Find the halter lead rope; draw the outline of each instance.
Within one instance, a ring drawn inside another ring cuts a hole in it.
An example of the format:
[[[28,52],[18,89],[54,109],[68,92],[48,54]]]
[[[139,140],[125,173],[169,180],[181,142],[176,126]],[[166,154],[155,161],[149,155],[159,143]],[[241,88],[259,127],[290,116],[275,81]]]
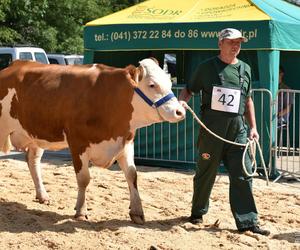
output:
[[[265,164],[261,148],[259,142],[255,139],[251,140],[247,137],[247,143],[245,144],[241,143],[237,143],[223,138],[220,136],[216,134],[206,127],[206,126],[198,117],[195,113],[188,105],[188,104],[184,102],[183,106],[191,112],[193,116],[200,125],[205,129],[212,135],[221,140],[227,143],[239,146],[245,147],[243,154],[242,161],[243,170],[246,175],[246,176],[251,177],[255,175],[257,171],[256,152],[256,146],[257,146],[260,156],[263,167],[266,177],[267,185],[269,185],[269,180],[268,175]],[[251,162],[251,167],[254,167],[253,173],[251,175],[247,170],[245,164],[245,157],[248,149],[249,147]]]

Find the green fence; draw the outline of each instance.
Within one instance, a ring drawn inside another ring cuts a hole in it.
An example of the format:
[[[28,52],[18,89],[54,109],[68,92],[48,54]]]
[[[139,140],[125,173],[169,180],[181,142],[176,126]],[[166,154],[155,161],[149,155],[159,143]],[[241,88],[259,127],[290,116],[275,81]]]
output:
[[[152,125],[138,130],[135,139],[135,160],[137,164],[154,165],[166,167],[190,169],[194,168],[196,160],[196,145],[198,134],[199,126],[192,116],[188,111],[186,119],[178,123],[168,123],[166,122]],[[193,96],[189,104],[198,115],[200,106],[200,96]],[[177,86],[173,88],[174,95],[178,96],[183,87]]]

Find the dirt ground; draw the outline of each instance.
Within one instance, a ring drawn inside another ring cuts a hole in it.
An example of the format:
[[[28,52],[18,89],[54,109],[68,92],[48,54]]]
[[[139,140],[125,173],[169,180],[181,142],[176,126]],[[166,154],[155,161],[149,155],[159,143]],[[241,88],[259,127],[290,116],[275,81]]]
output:
[[[35,201],[35,191],[29,172],[25,163],[22,159],[0,159],[0,249],[102,249],[178,249],[182,250],[191,249],[300,249],[300,185],[296,182],[289,182],[271,183],[267,186],[265,180],[254,178],[254,191],[259,212],[260,224],[271,231],[271,235],[267,237],[249,233],[237,233],[228,200],[228,177],[224,175],[218,176],[212,193],[209,213],[204,218],[204,223],[199,226],[187,222],[191,205],[193,171],[182,171],[153,167],[138,166],[138,186],[143,205],[146,221],[145,225],[136,225],[131,222],[128,214],[129,198],[129,193],[126,181],[122,172],[115,166],[108,170],[92,167],[91,172],[92,179],[87,192],[87,197],[89,216],[89,221],[77,221],[73,219],[77,192],[75,175],[70,161],[54,160],[43,162],[43,170],[44,182],[51,199],[50,205],[43,205]]]

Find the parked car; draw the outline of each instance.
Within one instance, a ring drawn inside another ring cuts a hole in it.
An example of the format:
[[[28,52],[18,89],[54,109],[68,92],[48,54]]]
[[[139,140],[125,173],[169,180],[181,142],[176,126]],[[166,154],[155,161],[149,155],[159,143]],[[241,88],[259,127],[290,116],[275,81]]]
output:
[[[52,64],[70,65],[79,64],[83,64],[83,56],[81,55],[73,55],[55,54],[47,54],[48,59],[51,65]]]
[[[22,46],[1,47],[0,48],[0,70],[7,67],[12,61],[17,60],[31,60],[40,62],[45,64],[49,64],[48,57],[47,59],[46,53],[42,48],[27,46],[22,45]]]

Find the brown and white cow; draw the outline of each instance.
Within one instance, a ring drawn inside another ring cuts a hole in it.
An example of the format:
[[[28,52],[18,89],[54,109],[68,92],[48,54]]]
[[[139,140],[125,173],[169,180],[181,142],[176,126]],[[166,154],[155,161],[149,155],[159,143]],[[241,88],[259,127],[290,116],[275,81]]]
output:
[[[185,118],[185,111],[171,91],[171,81],[153,59],[145,59],[140,62],[140,67],[129,66],[125,68],[115,68],[99,64],[92,65],[72,66],[46,65],[34,62],[16,61],[10,66],[0,72],[0,150],[5,152],[9,150],[10,143],[16,148],[27,152],[27,162],[36,190],[36,197],[40,203],[46,203],[50,200],[44,186],[41,175],[40,162],[44,149],[57,150],[69,147],[71,153],[78,186],[78,193],[75,218],[86,219],[86,203],[85,192],[90,180],[89,167],[89,162],[101,167],[108,168],[117,160],[119,165],[124,172],[130,191],[130,217],[136,223],[144,223],[144,214],[137,187],[137,176],[134,161],[134,147],[133,140],[136,129],[163,121],[177,122]]]

